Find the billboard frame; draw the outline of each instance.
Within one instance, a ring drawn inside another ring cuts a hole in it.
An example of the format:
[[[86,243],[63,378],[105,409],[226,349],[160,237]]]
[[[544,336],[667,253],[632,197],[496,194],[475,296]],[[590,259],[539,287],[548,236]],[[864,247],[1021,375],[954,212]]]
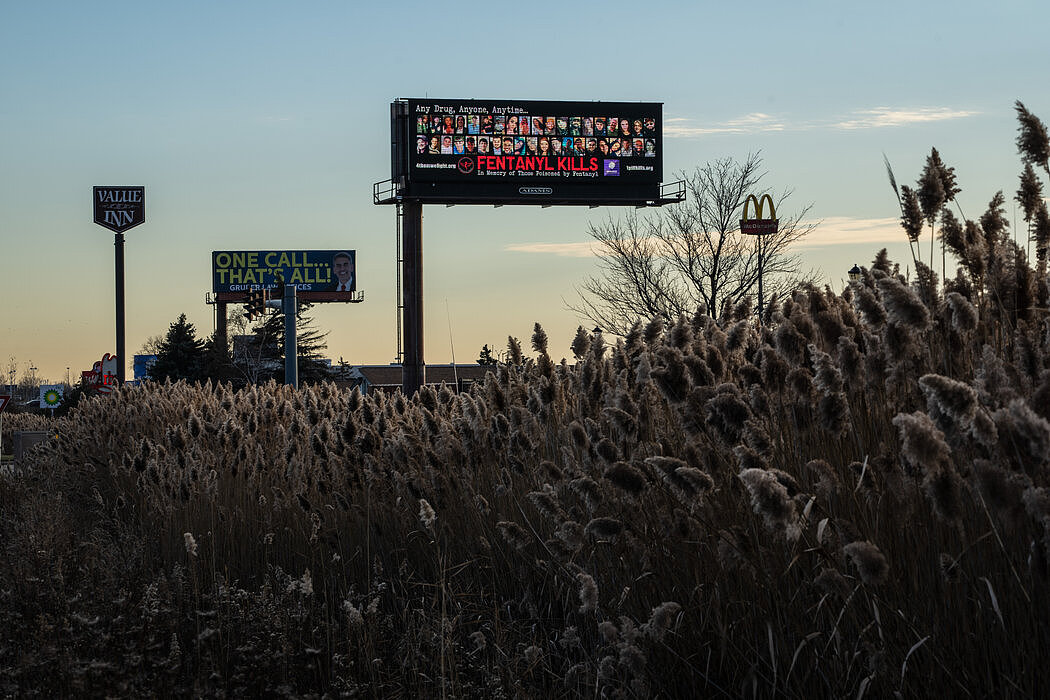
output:
[[[518,192],[518,197],[491,196],[476,192],[457,192],[434,186],[421,188],[411,179],[409,171],[409,149],[413,147],[409,98],[399,98],[390,104],[391,132],[391,177],[373,184],[374,205],[396,205],[398,300],[399,342],[404,341],[398,348],[398,358],[402,367],[402,392],[410,397],[426,383],[423,338],[423,291],[422,210],[425,203],[446,205],[537,206],[544,208],[552,206],[613,206],[656,207],[684,202],[686,198],[686,186],[684,180],[667,183],[656,181],[648,184],[643,197],[638,187],[634,196],[624,196],[631,189],[627,186],[605,190],[599,186],[597,194],[582,196],[579,190],[569,196],[548,192]],[[530,183],[521,183],[520,187],[531,189]],[[658,103],[662,121],[662,103]],[[544,187],[544,183],[536,182],[536,187]]]
[[[556,187],[562,180],[512,178],[499,182],[470,181],[466,179],[414,179],[411,167],[417,135],[413,128],[416,116],[410,112],[410,104],[425,102],[481,103],[477,100],[399,98],[390,104],[391,130],[391,178],[373,184],[373,202],[378,205],[396,204],[412,201],[424,204],[508,206],[618,206],[653,207],[685,201],[685,181],[662,183],[662,143],[654,162],[659,171],[653,182],[639,181],[613,184],[608,182],[575,182],[569,187]],[[549,106],[566,105],[566,109],[590,109],[596,113],[602,110],[648,107],[662,120],[662,103],[598,102],[574,102],[543,100],[484,101],[489,104],[529,104]]]
[[[312,303],[358,303],[364,300],[364,292],[357,288],[357,249],[295,250],[277,250],[215,250],[211,251],[212,287],[211,293],[218,302],[246,303],[251,292],[262,290],[283,290],[286,285],[295,285],[298,299]],[[334,284],[331,259],[349,256],[352,266],[352,290],[345,291],[317,288]],[[221,271],[238,274],[235,281],[231,273],[229,281],[223,281]],[[219,262],[222,257],[226,263]]]

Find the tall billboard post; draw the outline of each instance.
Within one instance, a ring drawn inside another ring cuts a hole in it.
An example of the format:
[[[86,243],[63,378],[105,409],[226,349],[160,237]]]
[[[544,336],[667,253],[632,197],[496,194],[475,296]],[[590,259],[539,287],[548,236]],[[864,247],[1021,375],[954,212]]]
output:
[[[391,104],[391,179],[375,184],[373,194],[375,204],[397,204],[404,232],[402,292],[403,306],[403,392],[412,395],[424,382],[422,276],[422,207],[424,203],[502,205],[660,206],[685,200],[684,182],[662,184],[663,146],[662,103],[425,99],[400,99]]]
[[[404,336],[403,340],[404,354],[402,361],[402,391],[407,396],[412,396],[425,382],[423,304],[422,212],[422,203],[417,201],[408,201],[402,207],[403,225],[403,256],[404,266],[402,299],[404,312],[403,327]]]
[[[220,347],[226,347],[228,342],[228,315],[227,302],[223,302],[215,301],[215,329],[216,335],[220,342]]]
[[[123,232],[144,222],[144,186],[94,186],[93,191],[93,204],[94,222],[114,232],[115,260],[115,325],[118,385],[123,386],[126,379],[125,330],[125,316],[124,237]]]

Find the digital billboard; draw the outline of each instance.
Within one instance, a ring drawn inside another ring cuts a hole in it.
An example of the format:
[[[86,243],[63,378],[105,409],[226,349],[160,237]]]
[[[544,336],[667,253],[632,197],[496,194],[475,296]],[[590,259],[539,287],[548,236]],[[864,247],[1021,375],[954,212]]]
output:
[[[296,285],[298,296],[309,301],[353,301],[358,300],[356,281],[356,250],[312,250],[306,251],[212,251],[213,290],[223,298],[230,294],[245,295],[249,292],[261,289],[279,290],[290,284]]]
[[[554,204],[561,203],[651,203],[659,198],[663,164],[662,103],[409,99],[395,103],[392,111],[394,152],[392,180],[399,184],[403,196],[425,202]]]

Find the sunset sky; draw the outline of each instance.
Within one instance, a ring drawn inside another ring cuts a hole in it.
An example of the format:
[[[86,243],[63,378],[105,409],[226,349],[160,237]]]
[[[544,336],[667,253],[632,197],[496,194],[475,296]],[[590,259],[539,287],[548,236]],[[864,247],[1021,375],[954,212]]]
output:
[[[316,326],[328,332],[328,356],[355,364],[391,362],[396,352],[394,209],[372,204],[372,184],[389,177],[389,102],[400,97],[663,102],[665,181],[712,159],[761,151],[770,189],[793,190],[787,210],[812,204],[811,218],[823,222],[800,249],[807,265],[837,290],[853,263],[867,264],[882,246],[904,267],[910,259],[882,158],[887,155],[901,184],[914,183],[932,146],[956,172],[965,216],[977,218],[997,190],[1004,190],[1019,237],[1025,234],[1013,200],[1022,166],[1016,152],[1015,99],[1049,122],[1050,7],[1042,3],[767,3],[619,2],[560,4],[287,2],[17,3],[0,4],[0,368],[35,366],[44,380],[75,376],[114,347],[113,234],[91,222],[92,185],[144,185],[147,222],[125,234],[128,356],[185,312],[203,338],[211,329],[211,251],[355,249],[364,304],[315,306]],[[577,325],[588,323],[568,310],[582,281],[597,269],[587,234],[588,224],[623,215],[623,208],[424,207],[425,360],[473,362],[483,344],[503,348],[509,334],[527,341],[537,320],[546,328],[555,359],[567,355]]]

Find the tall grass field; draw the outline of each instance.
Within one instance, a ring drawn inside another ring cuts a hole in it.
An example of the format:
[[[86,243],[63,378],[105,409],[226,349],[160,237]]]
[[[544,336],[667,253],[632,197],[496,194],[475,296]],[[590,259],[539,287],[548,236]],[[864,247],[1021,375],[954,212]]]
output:
[[[0,482],[0,695],[16,697],[658,697],[1044,697],[1050,690],[1050,487],[1050,330],[1045,309],[1045,270],[1029,281],[1043,305],[1010,306],[960,281],[909,284],[882,255],[843,294],[808,287],[756,314],[744,304],[723,314],[641,323],[617,342],[581,332],[559,363],[538,323],[527,352],[510,338],[508,360],[466,393],[426,386],[413,397],[340,391],[328,383],[309,387],[151,384],[82,402],[69,416],[48,425],[57,435]]]

